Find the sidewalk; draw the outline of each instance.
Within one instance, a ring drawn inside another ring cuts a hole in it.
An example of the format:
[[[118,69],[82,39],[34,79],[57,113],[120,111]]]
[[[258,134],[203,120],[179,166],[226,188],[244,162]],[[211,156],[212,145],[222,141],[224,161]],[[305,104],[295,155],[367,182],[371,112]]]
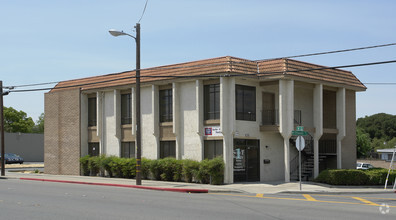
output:
[[[0,179],[20,179],[26,181],[43,181],[67,183],[82,184],[108,186],[119,187],[136,188],[152,190],[171,191],[193,193],[233,193],[256,194],[297,193],[326,194],[333,194],[384,193],[395,193],[391,186],[386,190],[384,190],[383,186],[363,187],[357,186],[342,186],[338,187],[310,182],[302,182],[302,191],[299,190],[299,182],[294,182],[286,183],[282,182],[260,183],[262,182],[252,183],[239,183],[223,185],[214,185],[190,183],[178,182],[171,182],[148,180],[142,180],[142,186],[136,186],[134,179],[109,178],[103,177],[77,176],[41,174],[30,173],[30,174],[14,172],[6,172],[6,176]]]

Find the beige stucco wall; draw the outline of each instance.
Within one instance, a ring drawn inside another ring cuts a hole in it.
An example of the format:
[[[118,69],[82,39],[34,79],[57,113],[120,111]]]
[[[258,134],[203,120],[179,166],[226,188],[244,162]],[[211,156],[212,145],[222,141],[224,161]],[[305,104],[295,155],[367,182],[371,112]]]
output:
[[[196,97],[196,81],[191,81],[180,84],[179,89],[179,115],[180,113],[179,122],[180,127],[178,135],[180,135],[181,153],[181,157],[184,159],[202,160],[202,148],[200,135],[197,132],[198,115]]]
[[[346,90],[346,127],[346,135],[342,142],[342,169],[355,169],[356,167],[357,156],[356,149],[356,95],[355,91]]]
[[[155,132],[155,126],[159,126],[159,122],[154,119],[158,119],[158,104],[153,104],[159,102],[158,97],[158,91],[155,87],[151,86],[146,86],[141,88],[141,124],[142,146],[142,157],[153,159],[157,159],[159,156],[158,150],[159,148],[158,133],[160,132]],[[131,116],[135,118],[135,115]]]

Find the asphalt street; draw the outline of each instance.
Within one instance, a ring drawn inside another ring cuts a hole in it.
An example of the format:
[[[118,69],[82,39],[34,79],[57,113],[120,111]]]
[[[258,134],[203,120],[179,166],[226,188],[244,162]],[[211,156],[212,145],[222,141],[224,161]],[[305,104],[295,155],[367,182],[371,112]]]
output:
[[[396,194],[361,194],[341,195],[309,194],[243,194],[239,193],[227,194],[214,193],[206,194],[195,194],[155,191],[127,188],[59,183],[28,181],[24,181],[17,179],[0,179],[0,219],[201,219],[331,219],[396,219]]]

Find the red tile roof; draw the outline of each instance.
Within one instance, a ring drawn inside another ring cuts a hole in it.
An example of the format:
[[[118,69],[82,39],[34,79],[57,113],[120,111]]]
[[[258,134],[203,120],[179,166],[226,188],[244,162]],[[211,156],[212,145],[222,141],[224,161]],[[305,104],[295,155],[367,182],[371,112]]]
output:
[[[141,82],[146,83],[165,80],[173,80],[180,77],[205,77],[225,75],[251,75],[260,77],[260,79],[270,78],[278,78],[286,76],[323,82],[333,84],[339,84],[351,87],[357,90],[365,90],[366,88],[351,72],[337,69],[330,69],[326,67],[289,59],[281,59],[258,61],[254,61],[227,56],[190,62],[176,64],[143,69],[141,71]],[[79,88],[83,90],[105,88],[120,86],[131,85],[135,83],[135,71],[127,71],[125,72],[117,73],[65,81],[58,83],[51,91],[60,89]]]

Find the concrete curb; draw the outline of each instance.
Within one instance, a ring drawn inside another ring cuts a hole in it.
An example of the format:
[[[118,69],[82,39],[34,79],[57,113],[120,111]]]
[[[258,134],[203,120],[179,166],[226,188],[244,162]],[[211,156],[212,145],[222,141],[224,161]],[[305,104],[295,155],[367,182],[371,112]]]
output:
[[[179,192],[188,193],[208,193],[209,189],[201,189],[181,188],[173,188],[155,187],[143,186],[135,185],[117,184],[103,183],[83,182],[77,181],[57,180],[48,179],[30,178],[18,178],[21,180],[41,181],[50,182],[66,183],[92,185],[105,186],[123,187],[128,188],[134,188],[150,190],[165,191]]]

